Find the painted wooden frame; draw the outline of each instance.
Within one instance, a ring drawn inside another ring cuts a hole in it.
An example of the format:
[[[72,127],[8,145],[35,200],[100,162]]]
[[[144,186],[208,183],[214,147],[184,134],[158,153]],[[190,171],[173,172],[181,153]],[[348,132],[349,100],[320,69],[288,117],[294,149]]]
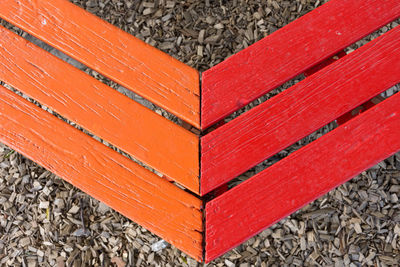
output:
[[[371,166],[400,150],[400,95],[395,95],[347,121],[329,133],[233,188],[226,186],[231,180],[328,123],[334,121],[400,82],[400,26],[348,55],[342,52],[338,61],[331,58],[346,47],[400,16],[400,3],[396,0],[333,0],[203,73],[201,90],[197,71],[92,15],[65,0],[33,1],[4,0],[0,2],[0,17],[47,43],[180,118],[200,130],[196,134],[148,109],[4,28],[0,28],[0,79],[7,87],[0,86],[0,141],[28,157],[161,237],[199,261],[210,261]],[[210,127],[255,99],[302,73],[310,74],[306,79],[220,127]],[[129,159],[54,115],[59,115],[125,152],[137,161]],[[11,88],[53,110],[52,114],[13,92]]]

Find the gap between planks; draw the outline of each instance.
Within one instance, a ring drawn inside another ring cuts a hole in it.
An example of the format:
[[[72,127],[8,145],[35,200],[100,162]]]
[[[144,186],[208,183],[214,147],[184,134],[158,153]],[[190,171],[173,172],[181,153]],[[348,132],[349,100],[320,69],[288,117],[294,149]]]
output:
[[[256,99],[328,58],[400,16],[400,2],[396,0],[332,0],[327,3],[245,49],[203,73],[202,97],[201,108],[202,112],[201,127],[204,129],[221,120],[225,117]]]
[[[199,139],[195,134],[188,131],[146,108],[95,79],[75,68],[4,28],[0,26],[0,79],[6,83],[70,120],[122,150],[142,162],[194,192],[199,193],[198,145]]]
[[[400,82],[400,49],[398,45],[400,38],[400,27],[396,27],[382,36],[374,40],[355,51],[258,106],[201,138],[201,174],[201,196],[225,183],[308,135],[356,107]]]
[[[66,0],[54,0],[50,1],[36,0],[21,1],[17,0],[1,0],[0,5],[0,17],[49,44],[59,50],[125,87],[196,127],[200,128],[199,72],[194,69],[97,17]]]
[[[198,260],[202,260],[202,201],[196,197],[178,188],[164,179],[147,170],[45,111],[0,85],[0,141],[15,150],[31,159],[90,195],[106,204],[164,239],[186,253]]]
[[[399,136],[400,126],[400,94],[396,94],[315,141],[304,147],[229,191],[206,204],[206,262],[211,261],[231,249],[314,200],[400,150],[400,140]]]

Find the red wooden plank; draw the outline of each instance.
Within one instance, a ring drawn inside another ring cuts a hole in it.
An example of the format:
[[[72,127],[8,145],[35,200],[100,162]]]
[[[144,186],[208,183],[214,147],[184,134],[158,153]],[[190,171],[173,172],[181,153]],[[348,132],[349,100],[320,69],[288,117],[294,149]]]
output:
[[[201,141],[201,194],[205,194],[217,187],[242,173],[316,130],[396,84],[400,82],[400,26],[396,28],[299,83],[203,137]]]
[[[203,73],[202,83],[201,123],[203,129],[222,119],[233,112],[320,62],[400,16],[400,1],[396,0],[332,0],[327,3],[267,37]]]
[[[0,80],[4,81],[37,101],[126,152],[132,156],[162,173],[194,192],[199,193],[199,138],[194,134],[175,124],[102,83],[50,54],[6,29],[0,26]]]
[[[186,121],[199,128],[200,122],[199,76],[198,71],[192,68],[125,32],[117,28],[73,4],[66,0],[0,0],[0,17],[17,26],[88,66],[167,110]]]
[[[202,223],[201,200],[168,182],[104,145],[12,92],[0,86],[0,141],[26,156],[72,184],[158,235],[198,260],[202,260]]]
[[[206,262],[210,261],[302,207],[321,196],[365,170],[400,150],[400,94],[397,94],[374,107],[312,143],[294,153],[210,202],[206,206]]]

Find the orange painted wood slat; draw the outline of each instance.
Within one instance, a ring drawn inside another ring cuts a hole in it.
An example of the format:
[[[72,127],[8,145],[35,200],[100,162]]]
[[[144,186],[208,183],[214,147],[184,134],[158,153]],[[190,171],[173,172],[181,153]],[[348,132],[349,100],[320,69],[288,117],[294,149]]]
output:
[[[397,94],[358,116],[336,129],[299,150],[222,195],[206,204],[206,262],[215,258],[271,225],[275,223],[360,173],[400,150],[400,94]]]
[[[196,193],[199,191],[199,141],[197,136],[148,109],[77,69],[50,54],[6,29],[1,26],[0,31],[0,79],[70,120],[133,156],[135,158],[150,166]]]
[[[236,54],[219,64],[203,73],[202,78],[201,127],[207,128],[247,104],[337,53],[353,43],[376,30],[400,16],[400,0],[331,0],[325,4]]]
[[[400,82],[400,26],[385,34],[288,89],[201,138],[201,195],[205,194],[241,174],[289,146],[370,99]]]
[[[202,201],[149,171],[85,134],[5,88],[0,85],[0,142],[4,143],[99,200],[158,235],[167,241],[198,260],[202,260],[202,214],[201,209]]]
[[[168,55],[98,18],[66,0],[27,0],[23,1],[17,0],[1,0],[0,5],[0,17],[19,27],[95,70],[179,117],[198,128],[200,128],[199,76],[198,71],[182,63]]]

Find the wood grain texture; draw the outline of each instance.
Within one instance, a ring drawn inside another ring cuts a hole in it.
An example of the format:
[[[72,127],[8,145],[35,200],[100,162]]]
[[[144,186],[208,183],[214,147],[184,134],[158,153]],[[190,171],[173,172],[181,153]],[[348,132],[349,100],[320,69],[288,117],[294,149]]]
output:
[[[128,159],[45,111],[32,104],[0,85],[0,142],[4,143],[99,200],[158,235],[167,241],[198,260],[202,260],[202,214],[200,210],[202,201]]]
[[[36,46],[4,28],[0,28],[0,79],[72,121],[124,151],[196,193],[199,191],[199,149],[197,136],[148,109],[77,69],[53,56]]]
[[[203,137],[201,141],[201,194],[204,194],[225,183],[318,129],[389,88],[400,82],[400,26],[396,28],[304,80]]]
[[[397,94],[308,145],[299,150],[210,202],[206,206],[206,262],[210,261],[299,209],[308,203],[316,199],[365,170],[400,150],[400,94]]]
[[[332,0],[327,3],[238,53],[203,73],[202,82],[201,125],[203,129],[217,122],[233,112],[298,75],[372,32],[400,16],[400,1],[396,0]]]
[[[199,76],[198,71],[182,63],[168,55],[132,36],[65,0],[27,0],[23,1],[17,0],[1,0],[0,5],[0,17],[19,27],[95,70],[179,117],[198,128],[200,123]]]

